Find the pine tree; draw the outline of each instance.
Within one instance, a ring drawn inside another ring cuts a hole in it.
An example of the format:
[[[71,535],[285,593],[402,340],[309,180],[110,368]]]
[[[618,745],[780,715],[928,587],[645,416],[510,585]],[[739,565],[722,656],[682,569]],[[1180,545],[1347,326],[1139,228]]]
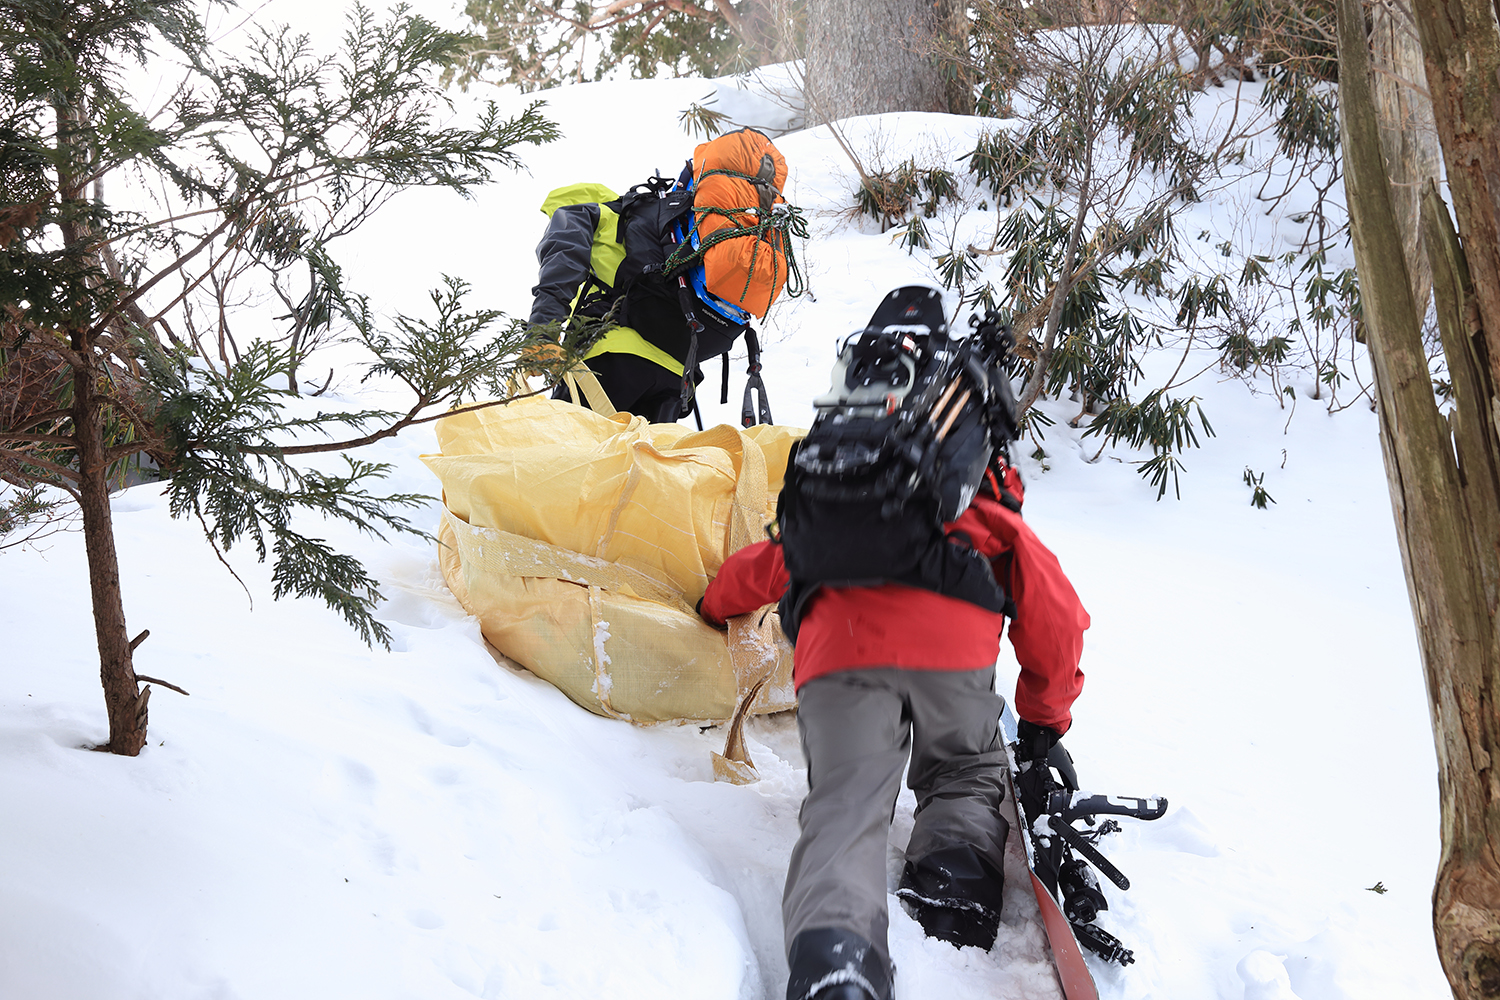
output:
[[[351,458],[337,475],[296,468],[291,458],[375,441],[423,419],[431,408],[503,388],[527,333],[516,322],[492,340],[481,336],[499,314],[463,309],[461,282],[435,294],[436,321],[398,319],[392,332],[381,331],[363,301],[344,285],[327,245],[403,187],[438,184],[465,193],[502,167],[517,167],[516,145],[549,141],[557,132],[533,107],[508,120],[491,107],[471,129],[447,126],[435,75],[456,56],[464,40],[400,9],[383,24],[356,6],[339,56],[321,57],[288,29],[260,31],[243,57],[221,58],[186,0],[122,0],[103,5],[43,0],[0,0],[0,478],[13,492],[0,503],[0,527],[37,522],[37,504],[69,499],[81,514],[112,753],[135,755],[145,741],[149,692],[134,670],[133,651],[146,635],[127,632],[108,495],[132,467],[153,466],[168,483],[173,515],[196,517],[219,550],[247,538],[262,559],[273,556],[275,592],[320,596],[372,642],[387,638],[372,613],[379,591],[357,561],[296,530],[294,512],[315,511],[373,532],[411,529],[398,511],[418,498],[369,493],[383,466]],[[415,401],[407,412],[327,412],[292,418],[281,407],[300,345],[251,344],[242,353],[227,332],[226,287],[258,273],[272,283],[294,266],[308,272],[302,330],[347,314],[356,338],[375,354],[374,369],[405,381]],[[156,46],[168,48],[185,75],[163,108],[144,109],[122,81],[127,66],[145,64]],[[104,192],[115,180],[162,192],[155,214],[111,204]]]
[[[599,80],[617,67],[624,67],[636,78],[652,78],[660,73],[711,76],[792,58],[802,0],[719,0],[711,5],[665,0],[595,0],[566,4],[558,0],[467,0],[463,10],[478,36],[467,46],[464,59],[449,70],[445,78],[465,87],[480,79],[519,86],[525,92],[576,82]]]

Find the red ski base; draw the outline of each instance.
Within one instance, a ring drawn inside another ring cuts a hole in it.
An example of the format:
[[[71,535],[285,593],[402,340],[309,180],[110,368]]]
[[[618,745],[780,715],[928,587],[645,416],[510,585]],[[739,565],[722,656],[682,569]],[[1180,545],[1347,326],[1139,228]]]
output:
[[[1034,872],[1031,872],[1031,881],[1041,914],[1056,968],[1066,1000],[1098,1000],[1098,991],[1084,960],[1081,948],[1068,921],[1055,900]]]

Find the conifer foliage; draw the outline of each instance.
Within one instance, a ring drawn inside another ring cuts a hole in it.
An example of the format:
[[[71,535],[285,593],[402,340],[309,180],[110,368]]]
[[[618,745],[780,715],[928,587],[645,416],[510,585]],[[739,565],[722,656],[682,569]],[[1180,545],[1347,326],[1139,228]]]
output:
[[[617,67],[625,67],[637,78],[654,78],[659,72],[695,74],[710,77],[793,57],[795,23],[799,18],[803,0],[717,0],[712,5],[669,0],[575,0],[467,0],[463,10],[477,34],[467,47],[464,59],[449,70],[446,77],[464,87],[480,79],[515,85],[526,91],[600,79]]]
[[[363,299],[346,287],[328,246],[404,187],[435,184],[465,193],[501,167],[518,166],[517,145],[550,141],[557,133],[534,106],[507,120],[492,107],[467,129],[440,123],[448,110],[435,79],[464,41],[400,7],[384,22],[354,7],[340,54],[319,57],[304,38],[284,29],[259,31],[238,57],[214,51],[192,5],[180,0],[0,0],[0,530],[32,533],[66,501],[81,513],[110,733],[107,750],[133,756],[144,743],[150,690],[135,673],[133,653],[147,633],[127,633],[109,503],[110,490],[130,475],[166,478],[173,515],[196,517],[218,551],[247,540],[261,559],[272,557],[275,594],[318,595],[370,641],[388,638],[372,614],[379,591],[358,562],[296,529],[294,514],[309,510],[372,532],[412,529],[398,511],[418,498],[369,491],[385,467],[350,457],[337,472],[295,466],[297,456],[368,444],[437,415],[428,411],[507,386],[525,337],[523,323],[490,334],[497,312],[465,310],[459,281],[434,294],[435,321],[401,317],[386,331]],[[397,376],[412,392],[406,412],[288,409],[296,363],[308,347],[307,338],[237,345],[228,326],[233,307],[250,299],[257,279],[297,307],[280,319],[298,333],[333,329],[340,316],[374,358],[370,372]],[[154,48],[168,50],[181,75],[159,107],[143,106],[125,82],[127,69],[144,64]],[[105,197],[130,188],[130,209]]]

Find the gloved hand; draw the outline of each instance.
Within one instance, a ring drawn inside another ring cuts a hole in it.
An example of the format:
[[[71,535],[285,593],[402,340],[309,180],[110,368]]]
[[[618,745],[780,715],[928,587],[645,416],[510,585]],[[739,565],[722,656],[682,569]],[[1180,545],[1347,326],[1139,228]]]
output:
[[[1052,792],[1068,787],[1076,790],[1077,780],[1071,757],[1060,743],[1061,735],[1055,729],[1020,720],[1017,727],[1018,739],[1015,749],[1018,771],[1014,778],[1015,790],[1021,806],[1032,821],[1045,812]],[[1060,784],[1053,771],[1054,766],[1064,779]]]
[[[695,606],[696,610],[705,623],[718,630],[723,632],[727,632],[729,627],[727,622],[721,623],[704,614],[703,609],[704,598],[700,597]]]
[[[525,374],[551,374],[566,355],[560,344],[551,341],[539,340],[524,344],[519,353],[518,360]]]
[[[1062,738],[1061,734],[1052,728],[1035,724],[1021,718],[1018,723],[1018,743],[1016,749],[1017,762],[1023,765],[1028,762],[1040,760],[1045,761],[1052,750]]]

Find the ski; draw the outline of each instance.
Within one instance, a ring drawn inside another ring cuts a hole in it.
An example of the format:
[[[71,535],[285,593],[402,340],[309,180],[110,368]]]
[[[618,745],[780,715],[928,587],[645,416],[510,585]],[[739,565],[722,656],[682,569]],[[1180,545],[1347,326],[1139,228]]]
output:
[[[1083,955],[1084,947],[1108,961],[1128,966],[1135,957],[1118,939],[1092,922],[1100,909],[1108,908],[1090,863],[1120,889],[1129,889],[1129,880],[1095,848],[1097,840],[1121,827],[1112,818],[1096,825],[1097,816],[1125,816],[1147,820],[1159,819],[1167,810],[1166,798],[1114,796],[1078,791],[1070,761],[1057,761],[1063,782],[1057,782],[1037,816],[1031,816],[1016,790],[1018,722],[1008,703],[1000,718],[1006,749],[1011,800],[1016,809],[1027,866],[1065,1000],[1098,1000],[1098,991]],[[1081,820],[1090,829],[1080,830],[1073,824]]]

